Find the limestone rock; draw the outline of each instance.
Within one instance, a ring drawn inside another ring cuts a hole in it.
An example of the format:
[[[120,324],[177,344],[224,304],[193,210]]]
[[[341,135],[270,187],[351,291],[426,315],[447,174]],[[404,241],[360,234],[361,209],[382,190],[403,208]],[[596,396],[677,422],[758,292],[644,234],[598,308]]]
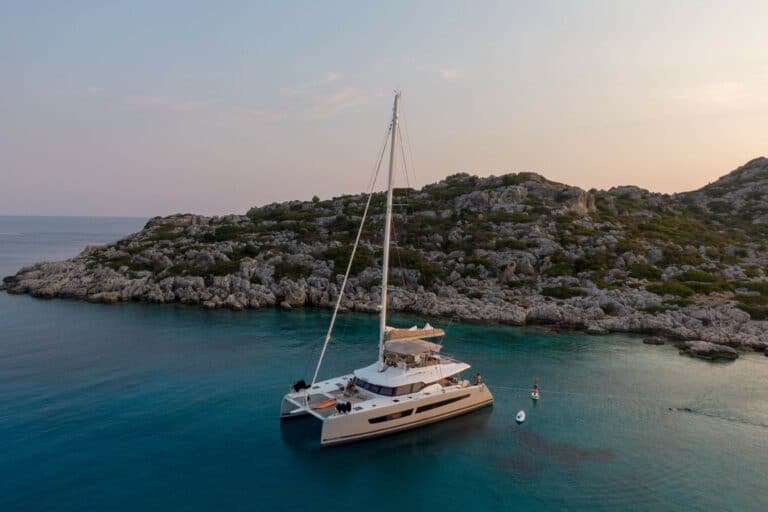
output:
[[[734,360],[738,358],[738,352],[734,349],[727,346],[700,340],[686,341],[681,348],[681,354],[708,360]]]

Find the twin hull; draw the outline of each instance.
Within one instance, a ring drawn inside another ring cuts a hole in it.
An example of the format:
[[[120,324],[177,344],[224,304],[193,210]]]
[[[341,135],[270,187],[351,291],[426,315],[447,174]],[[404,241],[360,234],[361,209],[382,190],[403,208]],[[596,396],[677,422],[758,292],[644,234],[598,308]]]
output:
[[[335,414],[324,418],[321,435],[321,446],[336,445],[390,434],[421,426],[470,412],[493,403],[493,396],[485,384],[465,387],[457,386],[423,394],[417,397],[385,397],[375,400],[376,405],[365,405],[363,410],[354,410],[346,414]],[[281,410],[281,418],[287,418],[295,406],[284,399]]]

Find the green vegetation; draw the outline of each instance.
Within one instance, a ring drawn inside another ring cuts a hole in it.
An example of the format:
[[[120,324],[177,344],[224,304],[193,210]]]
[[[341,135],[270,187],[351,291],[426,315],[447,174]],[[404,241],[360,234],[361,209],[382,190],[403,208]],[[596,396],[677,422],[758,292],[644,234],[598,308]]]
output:
[[[233,274],[238,272],[240,267],[240,260],[231,260],[227,261],[220,261],[210,266],[201,273],[208,275],[224,275]]]
[[[161,225],[153,229],[152,233],[148,239],[152,241],[157,241],[174,240],[183,236],[184,234],[183,230],[171,225]]]
[[[520,240],[514,239],[509,239],[505,240],[495,239],[495,250],[511,249],[514,250],[524,250],[528,247],[526,243]]]
[[[249,230],[233,224],[222,224],[214,229],[212,232],[205,233],[202,240],[209,243],[233,240],[238,239],[242,234],[248,232]]]
[[[753,320],[764,320],[768,319],[768,296],[764,295],[738,295],[734,298],[737,300],[737,307],[742,310],[748,313]]]
[[[546,287],[542,289],[542,295],[554,298],[561,299],[568,299],[574,297],[581,296],[585,296],[586,294],[582,289],[573,287],[565,286],[559,286],[555,287]]]
[[[573,269],[571,263],[563,252],[560,252],[550,256],[550,262],[552,265],[547,269],[545,273],[550,276],[561,276],[572,275]]]
[[[627,267],[630,276],[640,279],[657,280],[661,279],[662,274],[661,270],[656,267],[652,265],[644,264],[632,264]]]
[[[495,210],[485,215],[486,220],[497,224],[506,222],[519,223],[526,223],[532,220],[528,213],[524,212],[511,212],[503,210]]]
[[[312,273],[311,267],[300,263],[293,263],[286,260],[282,260],[274,264],[274,273],[275,279],[279,281],[284,278],[296,281],[300,279],[309,277]]]
[[[442,273],[440,267],[434,264],[427,259],[418,251],[406,249],[394,248],[392,261],[393,265],[398,267],[416,270],[419,272],[419,283],[425,286],[431,286],[437,278],[441,277]]]
[[[705,294],[728,291],[733,290],[733,285],[717,274],[701,271],[692,271],[683,272],[675,278],[696,293]]]
[[[658,304],[645,307],[640,310],[646,313],[655,314],[665,312],[673,308],[667,303]]]
[[[683,297],[688,297],[694,295],[695,291],[684,284],[673,280],[672,280],[661,283],[650,284],[646,287],[647,291],[663,296],[664,295],[673,295]]]
[[[334,275],[344,274],[345,272],[351,255],[352,247],[348,245],[343,245],[338,247],[333,247],[328,249],[322,253],[321,258],[328,260],[333,260],[334,265],[333,270]],[[373,253],[365,246],[359,245],[356,251],[354,260],[352,262],[351,275],[356,275],[373,264]]]
[[[592,282],[600,289],[612,289],[616,288],[615,286],[610,284],[605,280],[605,276],[606,272],[602,271],[595,271],[597,272],[592,272],[591,277]]]

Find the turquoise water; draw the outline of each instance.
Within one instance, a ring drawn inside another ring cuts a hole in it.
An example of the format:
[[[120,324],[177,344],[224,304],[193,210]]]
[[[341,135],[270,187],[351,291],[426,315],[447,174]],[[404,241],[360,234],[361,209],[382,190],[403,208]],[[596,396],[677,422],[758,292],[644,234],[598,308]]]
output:
[[[712,364],[678,356],[674,348],[644,346],[636,337],[597,337],[509,327],[449,324],[445,351],[467,360],[482,373],[497,397],[493,408],[404,434],[338,448],[319,449],[317,424],[312,420],[278,421],[280,398],[290,383],[309,372],[329,316],[327,311],[205,311],[190,307],[131,304],[110,306],[63,300],[46,301],[0,293],[0,510],[308,510],[389,510],[393,508],[467,510],[768,510],[768,357],[750,353],[733,364]],[[41,233],[56,231],[45,219],[15,220],[16,230],[7,229],[8,218],[0,218],[0,233],[18,233],[0,239],[0,273],[11,273],[24,257],[31,261],[76,253],[70,239],[95,243],[119,236],[144,222],[133,219],[123,226],[73,223],[69,232],[40,243]],[[375,353],[375,317],[343,314],[323,372],[328,377],[370,362]],[[539,377],[543,398],[535,405],[527,396],[533,377]],[[513,417],[520,408],[528,412],[528,422],[518,427]]]

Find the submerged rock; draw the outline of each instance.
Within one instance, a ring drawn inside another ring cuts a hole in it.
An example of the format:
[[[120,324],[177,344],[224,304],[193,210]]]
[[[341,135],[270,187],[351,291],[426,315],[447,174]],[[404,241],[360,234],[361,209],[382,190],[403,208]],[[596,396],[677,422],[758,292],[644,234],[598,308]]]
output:
[[[738,358],[738,352],[734,349],[727,346],[700,340],[688,341],[683,344],[680,352],[681,354],[708,360],[734,360]]]

